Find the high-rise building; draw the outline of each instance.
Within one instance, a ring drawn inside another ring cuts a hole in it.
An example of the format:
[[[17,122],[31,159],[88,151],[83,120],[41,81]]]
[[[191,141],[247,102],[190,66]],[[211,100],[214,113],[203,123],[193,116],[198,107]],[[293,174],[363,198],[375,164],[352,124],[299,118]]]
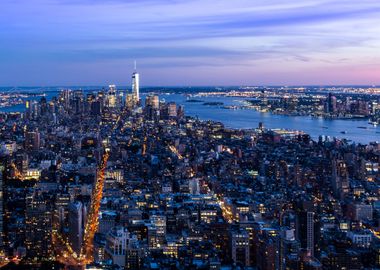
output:
[[[342,249],[331,246],[330,246],[328,251],[326,255],[322,258],[323,260],[323,269],[363,269],[363,266],[360,259],[360,253],[352,249]]]
[[[132,75],[132,91],[135,102],[135,103],[139,103],[140,98],[139,91],[139,73],[137,73],[136,68],[136,61],[135,63],[135,70],[133,74]]]
[[[177,116],[177,107],[176,103],[172,102],[171,101],[168,105],[168,114],[169,118],[176,118]]]
[[[279,263],[279,269],[286,269],[287,264],[290,259],[291,261],[291,258],[297,257],[299,253],[300,247],[300,242],[296,240],[295,235],[295,229],[283,228],[281,232],[280,239],[279,256],[280,254]]]
[[[249,235],[247,231],[245,230],[239,230],[241,231],[232,232],[231,235],[231,257],[234,262],[238,264],[240,264],[244,266],[250,266],[250,252],[249,239]]]
[[[307,240],[306,238],[307,246],[307,250],[310,252],[311,256],[314,256],[314,217],[314,212],[307,212],[307,234],[306,232]]]
[[[69,109],[70,105],[70,101],[72,97],[72,93],[73,94],[71,90],[69,90],[65,89],[67,90],[63,90],[60,95],[60,101],[63,105],[66,110]]]
[[[153,109],[158,110],[159,108],[159,96],[157,95],[148,95],[146,98],[146,106],[151,106]]]
[[[279,246],[279,237],[276,230],[269,228],[263,228],[261,231],[261,235],[259,235],[257,245],[256,255],[257,259],[257,268],[261,270],[275,270],[280,269],[279,264],[280,266],[280,258],[278,250]]]
[[[96,115],[101,115],[102,111],[102,102],[97,100],[97,101],[92,102],[91,105],[91,114]]]
[[[29,165],[29,158],[27,154],[25,153],[20,153],[22,154],[18,154],[17,153],[15,163],[16,161],[17,170],[23,175],[25,175],[27,172]]]
[[[128,269],[141,269],[142,259],[144,255],[144,250],[140,249],[137,241],[131,241],[130,239],[129,243],[129,246],[126,253],[126,263],[125,268]]]
[[[153,214],[150,218],[152,225],[156,228],[157,244],[162,245],[163,245],[165,240],[166,234],[166,219],[165,215]]]
[[[340,198],[346,194],[349,190],[349,178],[348,171],[346,163],[342,160],[336,160],[334,159],[332,163],[332,185],[334,193],[334,194]]]
[[[52,245],[52,210],[52,204],[51,206],[52,199],[51,194],[46,193],[42,193],[37,190],[32,193],[28,195],[26,199],[25,225],[25,247],[26,247],[28,256],[32,258],[50,258],[53,252]]]
[[[189,190],[190,194],[199,195],[200,193],[200,185],[199,180],[198,178],[194,178],[189,180]]]
[[[133,109],[134,101],[134,95],[132,94],[127,94],[125,97],[125,106],[128,110],[132,110]]]
[[[122,267],[125,267],[126,263],[126,256],[128,247],[131,242],[137,241],[137,238],[131,236],[127,229],[123,227],[115,227],[106,235],[106,242],[105,251],[108,257],[112,259],[113,263]]]
[[[318,257],[320,253],[320,239],[321,237],[320,220],[316,212],[316,206],[310,201],[303,201],[301,208],[296,210],[297,214],[297,240],[299,240],[301,244],[301,248],[307,252],[311,258]]]
[[[159,96],[157,95],[148,95],[147,97],[146,95],[145,105],[145,109],[144,107],[145,113],[147,118],[151,120],[158,120],[160,117],[160,110],[159,112],[160,107]]]
[[[56,196],[55,202],[54,219],[55,224],[57,229],[58,228],[61,232],[62,229],[67,227],[66,221],[67,221],[68,212],[68,208],[70,201],[70,197],[68,193],[58,193]]]
[[[347,210],[347,214],[352,220],[359,221],[369,221],[373,219],[373,209],[372,205],[368,204],[360,203],[352,203],[348,205]]]
[[[28,150],[34,150],[34,151],[39,149],[40,147],[40,133],[36,130],[34,131],[32,131],[26,132],[25,137],[25,148]]]
[[[17,149],[17,145],[15,141],[7,141],[3,143],[2,144],[2,145],[5,149],[4,153],[8,155],[12,155]]]
[[[112,108],[118,107],[117,106],[117,102],[118,98],[117,97],[117,93],[116,86],[114,85],[109,85],[109,89],[107,95],[107,107]]]
[[[95,263],[99,263],[105,260],[105,255],[106,235],[100,233],[96,233],[94,237],[94,261]]]
[[[34,120],[36,120],[39,116],[39,104],[36,100],[32,100],[30,101],[26,101],[26,115],[27,119]]]
[[[80,114],[84,112],[84,100],[85,102],[83,91],[79,90],[77,90],[73,92],[73,94],[72,107],[75,113],[76,114]]]
[[[116,223],[117,213],[112,211],[103,211],[100,216],[99,223],[98,232],[104,234],[104,235],[108,233],[115,225]]]
[[[83,237],[83,204],[80,202],[74,202],[76,203],[72,203],[69,207],[69,240],[73,249],[78,253],[79,253],[81,248]]]
[[[337,109],[337,100],[335,96],[334,96],[330,93],[329,93],[326,104],[325,105],[325,112],[328,113],[336,113]]]
[[[147,233],[148,245],[150,249],[155,249],[160,247],[159,240],[159,238],[157,234],[157,229],[155,225],[153,224],[148,224],[147,227]]]

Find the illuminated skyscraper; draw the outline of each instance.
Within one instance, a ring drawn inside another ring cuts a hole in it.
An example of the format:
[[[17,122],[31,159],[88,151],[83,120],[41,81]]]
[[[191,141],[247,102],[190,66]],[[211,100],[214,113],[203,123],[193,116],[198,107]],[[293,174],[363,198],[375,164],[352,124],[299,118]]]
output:
[[[107,103],[108,107],[113,108],[115,108],[117,105],[117,99],[116,86],[114,85],[109,85],[109,90],[107,96]]]
[[[249,239],[249,235],[247,231],[243,230],[240,231],[232,232],[231,233],[231,256],[234,263],[238,263],[245,266],[249,266],[250,264],[250,258]]]
[[[146,106],[149,106],[153,108],[151,109],[158,110],[159,108],[159,96],[157,95],[150,95],[146,96]]]
[[[172,102],[171,102],[169,103],[168,104],[168,114],[169,118],[176,118],[177,116],[177,107],[176,103]]]
[[[139,92],[139,75],[136,70],[136,61],[135,64],[135,70],[133,74],[132,75],[132,90],[133,96],[136,102],[138,103],[140,99]]]
[[[36,190],[31,193],[27,195],[26,199],[25,222],[25,246],[27,250],[28,256],[32,257],[43,258],[47,258],[51,257],[52,253],[52,234],[51,236],[52,228],[52,204],[51,206],[52,198],[52,194],[47,193]]]
[[[342,198],[344,195],[348,193],[349,189],[349,178],[348,169],[346,164],[343,160],[339,160],[333,159],[332,164],[332,185],[335,195]]]
[[[134,97],[134,95],[132,94],[127,94],[125,100],[125,105],[129,110],[133,109]]]

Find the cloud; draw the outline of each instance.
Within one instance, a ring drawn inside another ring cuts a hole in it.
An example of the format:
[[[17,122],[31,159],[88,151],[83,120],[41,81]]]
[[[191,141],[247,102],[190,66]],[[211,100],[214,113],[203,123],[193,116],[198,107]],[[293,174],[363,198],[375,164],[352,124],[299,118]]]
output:
[[[378,26],[380,14],[380,3],[376,0],[363,0],[359,2],[348,0],[315,0],[295,1],[269,0],[185,0],[132,0],[128,1],[116,0],[1,0],[0,7],[2,14],[0,21],[0,49],[2,50],[0,68],[5,70],[7,77],[16,81],[20,77],[5,68],[10,64],[26,67],[25,62],[38,66],[58,64],[69,66],[69,63],[79,65],[99,63],[99,68],[106,62],[110,65],[139,58],[148,67],[178,68],[177,73],[189,72],[188,67],[207,67],[211,69],[224,65],[232,68],[230,74],[237,72],[249,74],[249,68],[259,65],[265,70],[269,70],[274,60],[279,68],[288,69],[289,65],[295,67],[323,68],[333,65],[376,65],[380,55],[377,49],[380,44],[380,30]],[[73,74],[73,80],[80,80],[79,74]]]

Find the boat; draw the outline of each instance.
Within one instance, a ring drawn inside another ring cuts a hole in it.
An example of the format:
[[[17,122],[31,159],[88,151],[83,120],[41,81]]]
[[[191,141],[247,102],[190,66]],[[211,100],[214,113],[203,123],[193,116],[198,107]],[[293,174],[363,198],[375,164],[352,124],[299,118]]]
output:
[[[347,131],[341,131],[342,134],[347,134]]]
[[[376,121],[369,121],[368,123],[376,127],[378,124],[378,122]]]
[[[240,107],[232,105],[231,105],[229,106],[222,106],[221,108],[225,109],[236,110]]]

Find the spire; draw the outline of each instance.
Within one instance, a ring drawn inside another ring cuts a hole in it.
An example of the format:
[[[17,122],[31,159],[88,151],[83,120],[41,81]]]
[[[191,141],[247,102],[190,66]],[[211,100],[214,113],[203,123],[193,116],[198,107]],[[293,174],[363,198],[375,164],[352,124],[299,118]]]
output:
[[[137,63],[135,59],[134,64],[134,69],[136,73],[137,67]]]

